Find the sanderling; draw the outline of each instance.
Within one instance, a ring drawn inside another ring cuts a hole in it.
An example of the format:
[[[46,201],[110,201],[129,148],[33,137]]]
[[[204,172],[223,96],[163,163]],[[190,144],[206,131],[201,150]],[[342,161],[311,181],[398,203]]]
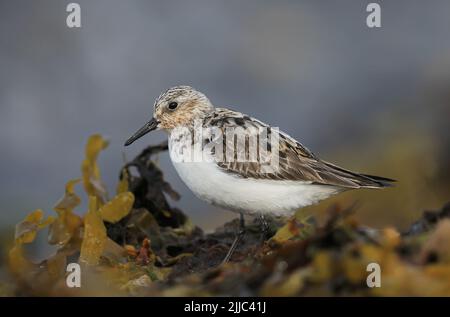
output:
[[[204,94],[188,86],[175,86],[161,94],[155,101],[152,119],[127,140],[125,146],[129,145],[152,130],[161,129],[168,131],[170,158],[180,177],[195,195],[209,203],[240,214],[240,231],[232,245],[224,261],[228,261],[245,232],[244,214],[259,215],[264,232],[268,227],[264,219],[264,214],[288,215],[303,207],[314,204],[333,195],[350,189],[367,188],[381,188],[391,186],[393,179],[352,172],[320,159],[299,142],[280,130],[242,113],[224,108],[216,108]]]

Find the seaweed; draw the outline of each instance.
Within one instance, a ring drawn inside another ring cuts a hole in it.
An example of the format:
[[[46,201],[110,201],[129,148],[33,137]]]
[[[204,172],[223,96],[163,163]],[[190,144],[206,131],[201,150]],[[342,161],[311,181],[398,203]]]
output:
[[[164,179],[163,174],[154,161],[155,155],[168,149],[166,143],[149,147],[121,168],[115,196],[110,199],[101,180],[97,157],[107,146],[107,141],[95,134],[86,143],[86,157],[82,163],[82,180],[89,202],[87,212],[82,217],[73,211],[80,205],[81,199],[74,191],[80,179],[68,180],[63,196],[54,207],[56,215],[45,218],[42,210],[35,210],[16,226],[15,242],[9,253],[9,265],[13,283],[1,286],[11,295],[68,296],[114,295],[137,296],[309,296],[361,296],[450,295],[450,203],[436,211],[428,211],[403,234],[392,228],[375,229],[361,225],[353,215],[358,207],[334,205],[326,211],[327,219],[321,224],[299,211],[292,218],[268,217],[269,232],[265,241],[261,237],[260,223],[255,219],[248,224],[245,237],[228,263],[221,264],[239,228],[238,219],[229,222],[208,234],[192,223],[185,213],[169,204],[168,196],[176,200],[179,196]],[[56,251],[42,262],[35,262],[27,256],[26,248],[32,247],[37,235],[48,227],[48,242]],[[82,288],[69,288],[66,283],[68,263],[77,263],[81,266]],[[382,266],[382,287],[367,287],[368,267],[372,262]]]

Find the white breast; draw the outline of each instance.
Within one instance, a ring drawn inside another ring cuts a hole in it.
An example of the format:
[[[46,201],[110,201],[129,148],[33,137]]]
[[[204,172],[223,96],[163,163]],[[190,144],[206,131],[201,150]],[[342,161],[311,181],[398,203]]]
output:
[[[183,181],[197,197],[210,203],[237,212],[243,212],[248,214],[259,213],[290,214],[302,207],[314,204],[338,192],[336,188],[330,186],[318,185],[314,185],[307,182],[268,180],[259,180],[247,178],[243,178],[223,171],[213,162],[183,162],[175,155],[184,142],[173,142],[169,137],[169,149],[172,162],[178,174]]]

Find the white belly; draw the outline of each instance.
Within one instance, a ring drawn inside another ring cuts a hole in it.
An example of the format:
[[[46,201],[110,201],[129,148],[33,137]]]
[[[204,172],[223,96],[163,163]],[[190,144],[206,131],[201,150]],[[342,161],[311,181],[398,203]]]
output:
[[[233,211],[250,214],[257,213],[290,214],[302,207],[314,204],[340,191],[336,187],[321,185],[314,185],[308,182],[269,180],[260,180],[245,178],[225,172],[218,167],[215,162],[200,161],[194,162],[183,160],[178,155],[185,152],[191,139],[185,141],[185,136],[170,134],[169,139],[169,151],[172,162],[178,174],[183,181],[197,197],[211,204]],[[173,142],[176,138],[178,142]]]
[[[304,182],[264,180],[258,180],[242,178],[232,174],[225,173],[219,169],[215,163],[201,162],[176,162],[172,161],[176,170],[183,181],[197,197],[212,204],[232,211],[241,212],[248,214],[260,213],[285,214],[291,214],[302,207],[314,204],[338,192],[338,190],[330,186],[314,185]]]

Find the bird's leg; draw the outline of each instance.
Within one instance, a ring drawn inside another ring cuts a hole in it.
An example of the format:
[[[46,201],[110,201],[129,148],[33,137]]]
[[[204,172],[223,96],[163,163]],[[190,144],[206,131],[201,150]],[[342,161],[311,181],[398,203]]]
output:
[[[239,231],[232,244],[226,256],[222,262],[222,264],[228,262],[239,244],[244,236],[246,228],[245,227],[245,222],[243,213],[240,213]]]
[[[263,244],[266,239],[268,233],[270,228],[263,214],[260,214],[259,217],[260,222],[261,226],[261,231],[260,244]]]

